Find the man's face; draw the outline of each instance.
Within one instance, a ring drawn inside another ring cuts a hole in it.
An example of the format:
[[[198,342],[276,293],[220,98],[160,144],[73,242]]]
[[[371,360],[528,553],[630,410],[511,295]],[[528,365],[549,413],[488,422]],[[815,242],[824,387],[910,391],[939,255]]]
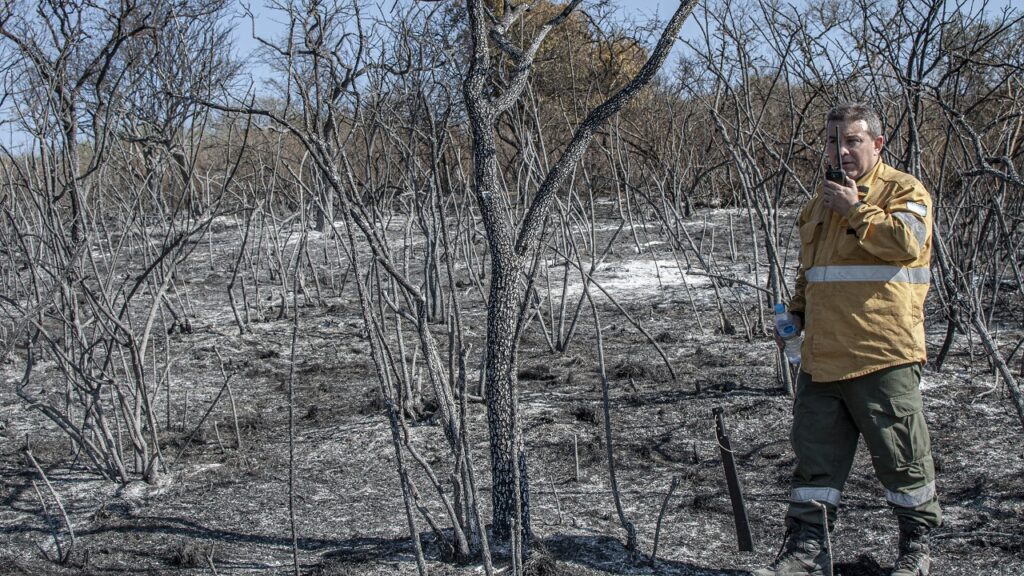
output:
[[[835,126],[839,129],[842,168],[850,178],[856,181],[871,170],[879,159],[884,140],[883,135],[873,138],[869,135],[866,122],[862,120],[847,122],[828,122],[827,127],[828,142],[826,151],[828,164],[833,164],[836,156],[836,149]]]

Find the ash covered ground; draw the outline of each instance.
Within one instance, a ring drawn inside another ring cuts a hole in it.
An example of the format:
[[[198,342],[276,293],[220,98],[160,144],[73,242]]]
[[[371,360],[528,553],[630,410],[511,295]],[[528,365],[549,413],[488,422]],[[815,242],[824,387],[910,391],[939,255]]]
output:
[[[677,376],[674,380],[654,347],[607,298],[597,293],[609,377],[614,454],[625,515],[636,525],[642,557],[629,556],[610,492],[593,315],[586,304],[566,352],[551,353],[544,331],[557,330],[557,305],[567,297],[570,313],[583,292],[578,273],[563,262],[547,262],[537,284],[551,295],[553,315],[534,320],[524,333],[520,353],[521,413],[529,459],[535,555],[527,567],[534,574],[743,574],[772,560],[780,544],[792,455],[788,442],[792,400],[781,387],[774,344],[763,325],[769,311],[746,282],[764,286],[765,273],[755,274],[751,237],[744,211],[708,210],[685,226],[701,251],[714,259],[715,274],[743,282],[719,281],[717,294],[708,275],[688,271],[686,258],[659,241],[654,227],[625,231],[593,277],[663,348]],[[225,219],[202,245],[204,256],[182,273],[191,330],[170,336],[170,393],[157,398],[171,407],[160,445],[168,466],[155,485],[137,481],[121,487],[88,472],[67,438],[37,411],[29,410],[13,392],[25,368],[25,350],[16,347],[0,368],[0,475],[0,574],[292,574],[292,542],[288,509],[289,451],[287,429],[292,317],[277,315],[281,295],[268,289],[259,302],[264,317],[239,336],[225,292],[239,236],[236,223]],[[320,575],[415,574],[417,569],[407,529],[388,422],[382,407],[354,288],[350,287],[315,306],[300,306],[295,369],[295,511],[301,572]],[[928,365],[922,382],[946,524],[933,534],[936,575],[1024,575],[1024,432],[1003,384],[995,379],[979,342],[959,335],[941,372]],[[895,554],[896,528],[863,446],[844,495],[841,519],[832,536],[838,575],[886,575]],[[755,553],[739,553],[711,412],[723,406],[746,495],[756,546]],[[61,566],[47,559],[55,554],[54,533],[68,546],[68,533],[44,486],[23,455],[26,440],[60,498],[76,535],[71,562]],[[483,501],[490,502],[486,410],[478,401],[468,406],[475,467]],[[430,417],[409,424],[412,442],[436,469],[451,470],[441,430]],[[420,521],[430,574],[482,575],[480,563],[458,564],[446,560],[431,531]],[[35,366],[29,387],[42,398],[64,393],[58,369],[45,361]],[[482,346],[485,310],[478,297],[467,297],[463,312],[475,360]],[[221,367],[231,374],[242,444],[235,447],[234,420],[227,403],[218,403],[200,427],[199,422],[222,386]],[[931,355],[941,343],[946,324],[930,300],[927,328]],[[1022,337],[1022,327],[1007,320],[996,335],[1009,348]],[[679,479],[662,518],[656,561],[650,560],[658,517],[673,478]],[[440,512],[421,471],[413,470],[426,506]],[[787,257],[790,284],[797,240],[793,234]],[[618,224],[598,228],[598,237],[608,241]],[[336,270],[321,278],[324,288],[338,281]]]

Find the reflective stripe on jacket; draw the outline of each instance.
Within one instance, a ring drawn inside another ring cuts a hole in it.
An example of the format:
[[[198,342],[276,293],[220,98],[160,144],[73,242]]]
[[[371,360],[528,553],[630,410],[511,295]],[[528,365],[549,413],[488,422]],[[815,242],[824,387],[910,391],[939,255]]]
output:
[[[795,293],[789,309],[804,314],[805,337],[802,349],[802,369],[811,375],[814,381],[827,382],[857,377],[891,366],[926,360],[923,309],[930,279],[931,235],[933,216],[931,198],[921,183],[911,176],[881,162],[857,182],[862,203],[854,207],[844,218],[824,206],[820,189],[804,208],[798,220],[802,245]]]

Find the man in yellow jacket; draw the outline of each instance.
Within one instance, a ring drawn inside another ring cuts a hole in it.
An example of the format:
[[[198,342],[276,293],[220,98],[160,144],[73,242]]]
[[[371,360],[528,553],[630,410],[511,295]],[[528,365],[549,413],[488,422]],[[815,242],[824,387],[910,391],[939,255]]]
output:
[[[928,193],[917,179],[880,161],[884,140],[880,119],[872,109],[862,104],[843,104],[828,112],[828,158],[834,159],[838,148],[845,177],[827,181],[798,217],[802,245],[795,294],[789,306],[804,332],[791,438],[797,461],[792,479],[785,546],[771,567],[754,572],[758,576],[824,575],[831,561],[827,532],[834,524],[839,502],[856,453],[858,438],[863,435],[875,471],[899,523],[899,550],[892,576],[928,576],[930,567],[927,533],[942,522],[936,494],[934,467],[919,387],[922,363],[926,360],[923,308],[930,281],[929,268],[932,246],[933,207]]]

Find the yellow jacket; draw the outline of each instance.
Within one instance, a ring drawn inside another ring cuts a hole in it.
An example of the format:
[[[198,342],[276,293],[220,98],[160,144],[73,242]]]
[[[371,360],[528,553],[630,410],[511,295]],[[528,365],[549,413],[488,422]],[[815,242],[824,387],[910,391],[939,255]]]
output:
[[[802,245],[795,292],[789,310],[804,313],[804,337],[802,349],[802,369],[818,382],[829,382],[861,376],[887,367],[926,360],[923,317],[924,302],[929,287],[933,213],[930,195],[917,179],[880,162],[857,182],[861,200],[844,218],[824,206],[820,190],[804,207],[798,220]]]

